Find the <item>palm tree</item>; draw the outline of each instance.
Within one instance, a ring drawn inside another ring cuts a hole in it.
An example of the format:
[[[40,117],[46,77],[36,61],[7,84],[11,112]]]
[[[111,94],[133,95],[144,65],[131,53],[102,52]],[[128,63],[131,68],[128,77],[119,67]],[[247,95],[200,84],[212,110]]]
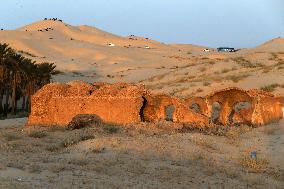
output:
[[[6,94],[9,92],[5,93],[7,89],[4,87],[7,87],[6,81],[9,74],[9,71],[7,67],[7,60],[12,51],[8,44],[4,43],[5,44],[0,44],[0,115],[4,113],[3,104],[3,100],[4,94],[8,95]],[[7,100],[7,97],[6,98]]]
[[[52,63],[45,62],[41,64],[36,64],[36,62],[22,56],[23,55],[18,54],[6,44],[0,44],[0,116],[4,114],[5,116],[10,110],[10,106],[9,101],[11,96],[12,107],[11,105],[11,113],[16,115],[17,107],[17,101],[21,98],[23,99],[21,111],[30,110],[30,99],[33,94],[44,85],[51,82],[52,75],[58,73],[54,70],[56,66]],[[5,95],[5,104],[3,109],[3,99]]]

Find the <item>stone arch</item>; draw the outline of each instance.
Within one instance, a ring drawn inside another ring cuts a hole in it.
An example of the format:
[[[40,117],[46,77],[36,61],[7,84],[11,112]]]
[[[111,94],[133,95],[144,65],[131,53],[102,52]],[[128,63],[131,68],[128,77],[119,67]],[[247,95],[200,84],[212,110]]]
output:
[[[166,106],[165,109],[165,120],[168,121],[173,121],[174,114],[175,110],[175,108],[173,104]]]
[[[236,113],[239,114],[241,110],[247,109],[251,108],[252,104],[251,102],[247,101],[243,101],[235,103],[231,112],[229,115],[228,120],[229,120],[229,124],[233,124],[234,122],[233,117],[234,119],[234,116]]]

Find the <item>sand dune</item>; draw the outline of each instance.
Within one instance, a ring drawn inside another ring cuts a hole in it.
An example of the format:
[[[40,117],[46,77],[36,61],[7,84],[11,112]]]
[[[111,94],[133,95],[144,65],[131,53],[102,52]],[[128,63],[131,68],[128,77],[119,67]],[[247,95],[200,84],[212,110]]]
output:
[[[269,52],[284,52],[284,38],[278,37],[280,38],[276,38],[269,41],[257,47],[256,46],[256,50],[260,51]]]
[[[219,53],[215,49],[211,48],[194,45],[178,44],[164,44],[147,38],[139,37],[132,35],[123,37],[106,32],[94,27],[84,25],[80,26],[74,26],[58,21],[45,20],[33,23],[15,30],[0,31],[0,42],[4,42],[8,43],[24,55],[39,62],[54,62],[59,70],[63,71],[65,75],[59,75],[54,78],[55,81],[67,81],[81,79],[91,82],[95,81],[116,82],[128,82],[143,83],[149,88],[157,92],[165,92],[180,96],[195,95],[203,95],[214,89],[235,86],[246,88],[255,88],[268,87],[273,84],[277,84],[271,90],[279,94],[284,94],[284,38],[277,38],[267,42],[260,46],[253,49],[243,49],[235,53]],[[210,52],[202,52],[206,48],[210,49]],[[109,43],[114,43],[113,47],[108,46]]]

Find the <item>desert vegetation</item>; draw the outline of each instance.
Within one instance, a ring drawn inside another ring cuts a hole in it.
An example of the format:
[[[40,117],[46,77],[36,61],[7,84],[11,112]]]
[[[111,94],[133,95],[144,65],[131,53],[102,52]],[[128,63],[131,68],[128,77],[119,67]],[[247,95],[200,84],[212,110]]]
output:
[[[193,130],[175,129],[173,122],[161,121],[156,123],[142,123],[135,125],[127,125],[123,126],[93,123],[86,127],[78,129],[73,129],[58,127],[28,127],[23,130],[19,127],[1,128],[0,133],[1,149],[0,160],[0,169],[2,173],[0,188],[40,188],[44,187],[51,188],[55,186],[59,188],[74,187],[92,188],[94,186],[101,188],[160,188],[182,188],[208,186],[215,188],[264,188],[268,187],[275,188],[282,188],[284,175],[281,157],[284,155],[281,149],[283,138],[282,132],[283,126],[276,123],[268,126],[254,129],[245,125],[241,125],[237,127],[225,127],[209,130]],[[15,175],[13,179],[8,176],[12,170]],[[275,137],[280,139],[273,143]]]
[[[50,83],[52,75],[58,73],[54,70],[56,66],[52,63],[48,63],[46,62],[39,64],[32,60],[33,59],[26,58],[22,55],[18,53],[13,49],[8,46],[10,45],[3,43],[5,44],[0,44],[0,117],[6,117],[8,113],[15,115],[18,110],[25,112],[29,111],[30,103],[30,98],[32,94],[33,94],[45,84]],[[22,103],[21,108],[17,108],[19,107],[17,103],[20,99]]]

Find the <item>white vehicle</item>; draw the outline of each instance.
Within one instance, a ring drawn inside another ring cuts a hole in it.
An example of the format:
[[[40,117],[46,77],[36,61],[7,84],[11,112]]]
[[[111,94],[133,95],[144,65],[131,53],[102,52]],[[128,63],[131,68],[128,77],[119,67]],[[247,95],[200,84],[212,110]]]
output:
[[[143,47],[146,49],[150,49],[150,47],[148,46]]]
[[[205,49],[202,51],[206,52],[210,52],[210,49]]]
[[[108,46],[111,47],[115,47],[115,44],[111,43],[109,43]]]

